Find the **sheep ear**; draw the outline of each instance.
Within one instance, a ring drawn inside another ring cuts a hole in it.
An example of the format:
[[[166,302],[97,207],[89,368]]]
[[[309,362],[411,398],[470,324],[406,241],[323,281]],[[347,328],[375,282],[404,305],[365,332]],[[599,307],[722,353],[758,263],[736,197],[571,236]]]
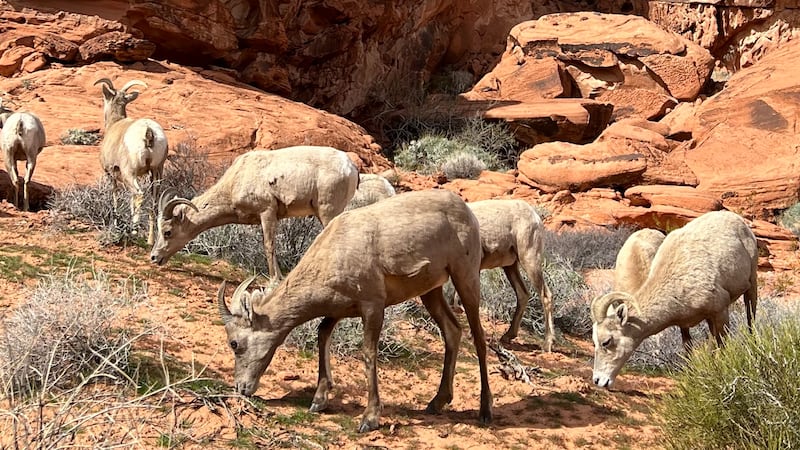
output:
[[[248,292],[244,292],[241,298],[241,302],[242,316],[252,323],[253,316],[252,307],[252,295]]]
[[[133,91],[133,92],[125,94],[124,97],[126,103],[129,103],[133,101],[137,98],[138,98],[139,92],[137,91]]]
[[[625,303],[621,303],[617,308],[616,307],[615,314],[620,321],[620,325],[623,326],[627,323],[629,315],[628,314],[628,307]]]

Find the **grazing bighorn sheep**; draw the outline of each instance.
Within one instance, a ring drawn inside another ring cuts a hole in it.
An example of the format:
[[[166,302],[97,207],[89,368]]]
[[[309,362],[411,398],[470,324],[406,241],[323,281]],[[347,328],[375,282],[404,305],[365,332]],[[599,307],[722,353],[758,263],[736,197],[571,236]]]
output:
[[[144,198],[144,192],[139,182],[140,177],[150,174],[152,201],[156,201],[164,164],[167,158],[168,144],[164,131],[158,123],[150,119],[135,119],[127,118],[126,105],[138,97],[139,91],[126,92],[132,87],[137,85],[147,87],[145,83],[139,80],[131,80],[118,90],[114,88],[112,81],[107,78],[96,80],[95,85],[101,84],[104,101],[104,112],[105,132],[100,152],[100,160],[104,171],[111,181],[115,192],[120,181],[132,194],[131,205],[133,232],[137,232],[141,208]],[[154,244],[155,214],[152,208],[148,211],[149,221],[148,244]]]
[[[349,202],[347,206],[347,210],[369,205],[378,201],[394,196],[396,192],[393,186],[387,179],[380,175],[374,174],[359,174],[359,182],[358,187],[353,197]]]
[[[26,172],[23,182],[23,193],[22,210],[26,211],[30,210],[29,197],[29,185],[35,168],[38,155],[42,150],[46,141],[45,130],[39,118],[32,113],[24,112],[13,112],[3,107],[0,101],[0,124],[2,124],[2,131],[0,131],[0,146],[2,150],[5,166],[12,183],[14,194],[14,205],[19,207],[19,177],[17,169],[17,161],[26,161]]]
[[[620,249],[616,259],[614,279],[614,290],[631,294],[635,293],[648,277],[652,261],[665,236],[661,231],[653,229],[641,229],[631,234]]]
[[[591,304],[595,357],[592,380],[597,386],[610,387],[622,367],[637,347],[645,338],[661,331],[670,326],[676,326],[687,329],[706,319],[718,345],[722,345],[729,322],[729,305],[743,294],[748,327],[752,326],[757,304],[757,270],[758,254],[755,236],[741,217],[729,211],[717,211],[704,214],[683,227],[670,233],[664,240],[653,259],[648,278],[635,293],[613,292],[597,298]]]
[[[450,277],[462,299],[479,361],[481,380],[480,420],[487,424],[492,418],[492,399],[488,379],[484,333],[479,316],[480,287],[479,280],[481,249],[478,223],[471,211],[458,196],[447,191],[430,190],[403,194],[338,215],[318,236],[297,265],[270,294],[260,291],[248,294],[244,291],[252,278],[239,285],[233,297],[234,313],[224,302],[224,282],[218,294],[219,308],[230,345],[235,354],[234,382],[236,392],[250,396],[257,390],[260,378],[269,365],[277,348],[295,327],[316,317],[324,317],[318,329],[319,363],[318,385],[310,410],[316,412],[326,409],[332,382],[329,353],[331,334],[341,318],[361,316],[364,326],[363,348],[367,375],[368,402],[358,431],[363,432],[378,428],[381,405],[378,391],[377,348],[384,317],[384,308],[418,295],[441,330],[445,343],[444,366],[438,392],[428,405],[428,412],[438,413],[452,400],[454,372],[462,328],[444,299],[442,286]]]
[[[524,270],[542,302],[545,328],[543,350],[551,353],[554,339],[553,308],[552,295],[543,277],[543,238],[544,228],[542,220],[531,205],[521,200],[485,200],[467,204],[478,219],[483,253],[481,264],[481,270],[502,267],[506,277],[513,288],[517,299],[517,306],[509,329],[501,338],[501,342],[509,342],[517,336],[525,310],[531,297],[519,271],[520,266]]]
[[[274,248],[275,233],[278,219],[316,215],[324,227],[336,216],[342,212],[357,189],[358,179],[357,168],[344,152],[330,147],[299,146],[269,151],[265,150],[250,151],[236,158],[231,166],[213,186],[192,201],[180,198],[169,199],[163,198],[159,205],[160,215],[158,222],[159,235],[151,253],[151,262],[161,265],[193,238],[209,228],[231,223],[262,224],[265,253],[270,277],[277,278],[281,276]]]

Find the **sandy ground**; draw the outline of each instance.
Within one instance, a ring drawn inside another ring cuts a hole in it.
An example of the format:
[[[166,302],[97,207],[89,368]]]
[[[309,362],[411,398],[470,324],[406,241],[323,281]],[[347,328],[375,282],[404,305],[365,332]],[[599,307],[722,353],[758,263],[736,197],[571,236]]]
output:
[[[496,356],[490,352],[490,381],[494,397],[494,424],[485,428],[477,422],[479,390],[477,362],[466,325],[455,380],[455,399],[447,412],[437,416],[425,413],[424,408],[434,394],[439,381],[443,349],[438,337],[409,325],[400,329],[415,351],[411,356],[379,365],[381,395],[384,406],[380,430],[360,435],[355,431],[366,402],[366,382],[361,360],[353,357],[333,358],[333,373],[336,384],[328,413],[307,414],[317,379],[316,356],[282,346],[260,382],[258,408],[236,396],[226,397],[224,410],[202,401],[173,402],[151,413],[135,433],[137,448],[157,447],[165,434],[180,435],[179,448],[211,448],[284,446],[314,448],[568,448],[658,448],[660,437],[653,408],[671,385],[670,378],[624,371],[612,392],[591,386],[592,342],[562,337],[551,354],[541,352],[538,337],[524,332],[509,348],[527,365],[540,368],[531,385],[501,377]],[[161,344],[175,365],[205,367],[205,375],[231,384],[233,359],[218,319],[215,302],[216,289],[223,278],[238,282],[245,274],[221,261],[173,260],[162,269],[148,264],[147,249],[138,246],[100,247],[95,231],[54,231],[48,212],[20,213],[4,202],[0,208],[0,315],[4,315],[36,285],[36,278],[21,276],[22,270],[3,268],[13,255],[52,274],[65,270],[56,261],[72,258],[74,270],[102,270],[114,279],[136,279],[147,284],[148,298],[134,311],[140,325],[160,326],[162,338],[152,337],[138,344],[139,350],[156,354]],[[507,325],[483,321],[488,334],[501,335]],[[775,274],[767,274],[767,284],[775,284]]]

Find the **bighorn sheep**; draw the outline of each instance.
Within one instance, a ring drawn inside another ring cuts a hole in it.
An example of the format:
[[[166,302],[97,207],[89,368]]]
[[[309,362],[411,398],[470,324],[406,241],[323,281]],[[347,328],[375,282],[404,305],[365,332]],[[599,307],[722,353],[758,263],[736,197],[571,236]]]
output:
[[[358,187],[353,197],[347,205],[347,210],[365,206],[395,195],[396,191],[392,185],[387,179],[380,175],[374,174],[359,174],[359,182]]]
[[[492,402],[486,362],[486,345],[479,315],[480,286],[479,281],[481,251],[478,222],[459,196],[447,191],[430,190],[403,194],[338,215],[318,236],[297,265],[270,294],[260,291],[249,294],[244,291],[252,278],[240,285],[233,296],[233,313],[224,302],[224,282],[218,294],[219,308],[230,345],[235,354],[234,382],[236,392],[250,396],[257,390],[259,379],[269,365],[277,348],[294,327],[316,317],[324,317],[318,329],[319,363],[318,385],[310,410],[316,412],[326,409],[332,382],[329,354],[331,334],[341,318],[361,316],[364,326],[363,348],[367,375],[368,402],[358,431],[363,432],[378,428],[381,409],[376,362],[378,341],[384,318],[384,308],[418,295],[441,330],[445,344],[444,365],[438,392],[428,405],[428,412],[438,413],[452,400],[454,371],[462,328],[444,299],[442,285],[451,278],[462,299],[479,361],[481,380],[480,420],[487,424],[492,418]]]
[[[140,177],[150,174],[152,201],[156,201],[164,164],[167,158],[168,144],[164,131],[158,123],[150,119],[135,119],[127,118],[126,106],[139,96],[138,90],[128,93],[128,89],[136,85],[147,87],[145,83],[139,80],[131,80],[118,90],[114,88],[112,81],[107,78],[96,80],[95,85],[101,84],[104,101],[104,111],[105,133],[100,152],[100,160],[104,171],[111,181],[115,192],[120,181],[132,194],[131,206],[133,233],[137,232],[141,208],[144,198],[144,192],[139,182]],[[149,220],[148,244],[152,245],[154,241],[155,214],[152,207],[148,212]]]
[[[0,102],[0,124],[2,124],[2,131],[0,131],[0,145],[2,149],[5,166],[12,183],[14,194],[14,205],[18,206],[19,198],[19,178],[17,168],[17,161],[26,161],[26,172],[23,182],[23,196],[22,209],[27,212],[30,208],[29,199],[29,185],[35,168],[38,155],[42,150],[46,141],[45,130],[39,118],[32,113],[24,112],[13,112],[3,107]]]
[[[277,221],[283,218],[316,215],[324,227],[336,216],[342,212],[358,187],[358,170],[344,152],[330,147],[298,146],[269,151],[265,150],[251,151],[237,157],[217,183],[192,201],[180,198],[167,199],[164,195],[159,205],[160,215],[158,222],[159,234],[151,253],[151,262],[162,265],[189,241],[206,229],[230,223],[262,224],[265,253],[270,277],[277,278],[281,276],[274,248],[274,241]]]
[[[644,339],[673,325],[686,330],[705,319],[719,346],[729,325],[729,305],[743,294],[748,327],[755,316],[757,301],[757,270],[758,254],[755,236],[741,217],[729,211],[716,211],[704,214],[683,227],[670,233],[664,240],[653,259],[648,278],[635,293],[613,292],[595,299],[591,306],[595,352],[593,382],[600,387],[611,387],[617,374],[633,352]]]
[[[553,306],[551,293],[544,279],[542,267],[543,261],[543,222],[532,206],[523,200],[485,200],[467,204],[478,219],[483,253],[481,264],[481,270],[502,267],[506,277],[513,288],[517,299],[517,306],[509,329],[501,338],[501,342],[509,342],[517,336],[525,310],[531,296],[523,281],[519,270],[520,266],[524,270],[542,302],[545,328],[543,350],[551,353],[554,339]]]
[[[653,229],[641,229],[631,234],[625,242],[618,253],[616,260],[614,278],[614,290],[631,294],[635,293],[648,277],[652,261],[665,236],[661,231]]]

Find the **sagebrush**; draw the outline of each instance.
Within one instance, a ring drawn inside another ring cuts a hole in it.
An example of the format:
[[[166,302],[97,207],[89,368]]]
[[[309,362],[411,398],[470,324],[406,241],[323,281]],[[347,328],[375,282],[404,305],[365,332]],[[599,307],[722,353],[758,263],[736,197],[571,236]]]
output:
[[[719,349],[697,349],[691,353],[685,366],[675,377],[676,387],[666,395],[660,408],[663,431],[667,448],[680,449],[774,449],[797,448],[800,444],[800,386],[800,321],[794,315],[775,324],[759,323],[753,333],[745,332],[737,333],[728,339],[725,346]]]

